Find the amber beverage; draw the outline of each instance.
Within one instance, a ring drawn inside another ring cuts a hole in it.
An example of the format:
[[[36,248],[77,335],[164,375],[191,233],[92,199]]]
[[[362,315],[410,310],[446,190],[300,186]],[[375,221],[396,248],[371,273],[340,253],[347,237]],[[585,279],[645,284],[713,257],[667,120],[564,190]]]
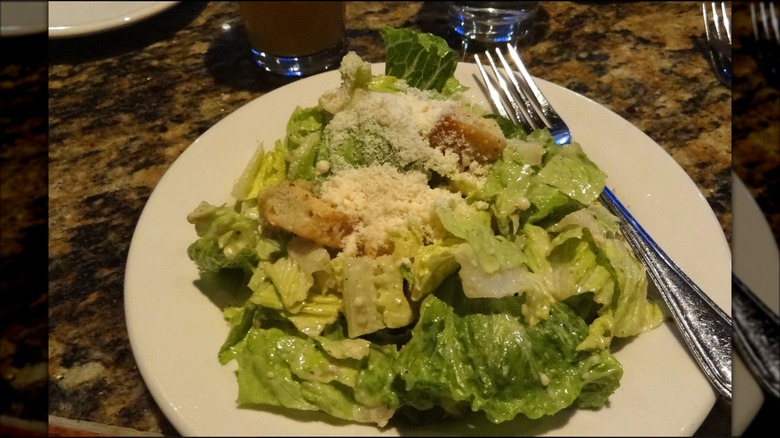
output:
[[[337,67],[346,51],[345,30],[346,2],[298,2],[294,1],[276,2],[261,1],[263,2],[239,2],[242,16],[252,48],[256,63],[268,71],[290,76],[303,76]]]

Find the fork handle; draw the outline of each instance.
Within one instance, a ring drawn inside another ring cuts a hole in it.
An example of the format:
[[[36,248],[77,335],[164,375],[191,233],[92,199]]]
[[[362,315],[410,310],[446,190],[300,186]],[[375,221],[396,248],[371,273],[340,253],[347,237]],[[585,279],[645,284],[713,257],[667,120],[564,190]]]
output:
[[[731,318],[727,315],[677,266],[655,242],[609,189],[605,187],[599,199],[610,211],[618,217],[622,231],[631,246],[642,260],[649,275],[663,297],[684,339],[695,359],[718,393],[730,401],[732,397],[732,327]]]
[[[734,342],[736,350],[745,361],[748,368],[753,374],[765,393],[776,398],[780,398],[780,319],[772,310],[757,298],[747,285],[742,282],[736,275],[732,274],[732,291],[733,295],[732,312],[734,316]]]

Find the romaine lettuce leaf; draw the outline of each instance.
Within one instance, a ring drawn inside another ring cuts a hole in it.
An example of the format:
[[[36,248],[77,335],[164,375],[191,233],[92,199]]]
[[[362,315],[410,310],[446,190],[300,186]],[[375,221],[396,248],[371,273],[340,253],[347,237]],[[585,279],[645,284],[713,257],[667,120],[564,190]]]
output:
[[[621,366],[608,351],[587,352],[576,349],[588,333],[588,325],[563,303],[554,304],[547,319],[533,326],[526,325],[521,314],[522,297],[507,297],[499,299],[469,299],[464,297],[456,276],[451,276],[435,294],[427,296],[422,303],[420,318],[414,329],[411,340],[401,348],[399,355],[399,373],[405,384],[406,398],[420,405],[427,403],[442,404],[445,399],[467,404],[474,411],[482,411],[495,423],[511,420],[520,413],[532,419],[553,414],[578,402],[582,407],[600,408],[608,396],[617,389],[622,373]]]
[[[597,258],[593,259],[611,274],[611,278],[603,282],[600,288],[593,287],[606,276],[600,268],[588,270],[582,268],[579,277],[570,278],[573,287],[577,287],[579,292],[588,292],[588,288],[594,288],[594,300],[603,306],[599,311],[599,318],[591,324],[591,335],[580,348],[607,348],[613,336],[625,337],[638,335],[660,325],[664,317],[659,304],[647,298],[647,277],[644,268],[620,233],[617,218],[600,204],[594,204],[569,215],[551,228],[551,232],[557,234],[553,241],[553,246],[572,247],[568,240],[573,239],[588,241],[591,249],[596,248]],[[576,262],[571,266],[586,266],[581,254],[574,258]],[[573,273],[577,270],[569,268]]]
[[[490,213],[472,208],[439,205],[436,211],[444,227],[454,235],[466,241],[453,248],[452,253],[460,268],[459,273],[463,294],[470,298],[500,298],[513,295],[525,294],[525,302],[522,306],[522,311],[528,324],[535,324],[539,321],[547,318],[550,306],[555,300],[549,293],[547,284],[544,277],[530,271],[523,249],[517,242],[493,233]]]
[[[189,246],[187,251],[189,258],[195,262],[201,272],[217,272],[223,269],[240,269],[250,273],[259,260],[256,248],[260,234],[257,222],[253,219],[237,212],[232,208],[225,206],[216,206],[204,201],[186,217],[189,222],[194,225],[199,238]]]
[[[318,336],[329,326],[337,321],[343,310],[342,298],[340,294],[328,293],[324,290],[308,286],[314,278],[298,263],[286,257],[280,259],[273,265],[267,262],[263,262],[258,265],[249,281],[248,286],[253,292],[249,299],[249,304],[275,310],[279,316],[291,322],[299,332],[311,336]]]
[[[289,164],[289,168],[287,172],[287,179],[291,180],[300,179],[312,181],[317,177],[316,164],[327,153],[327,149],[324,145],[322,131],[329,114],[319,106],[307,108],[296,107],[288,122],[285,143],[288,153],[286,159]]]
[[[237,201],[253,201],[257,199],[258,194],[266,188],[274,186],[285,180],[287,169],[285,159],[287,153],[286,149],[281,141],[277,141],[273,150],[267,151],[262,144],[260,145],[242,173],[234,184],[231,194]]]
[[[304,410],[320,410],[341,419],[384,426],[394,413],[400,403],[391,386],[396,376],[393,364],[397,352],[394,346],[369,346],[368,354],[358,359],[339,354],[333,355],[327,351],[341,350],[336,345],[340,343],[355,343],[351,340],[340,341],[302,336],[276,327],[250,329],[245,338],[231,348],[239,366],[238,375],[239,392],[237,401],[241,406],[272,405]],[[355,347],[347,344],[346,349]]]
[[[286,249],[289,257],[297,263],[301,270],[311,277],[313,282],[312,286],[320,293],[325,293],[336,287],[336,282],[334,270],[331,264],[331,259],[330,255],[326,249],[317,245],[312,241],[298,237],[293,237],[286,247]]]
[[[282,257],[273,263],[267,262],[262,262],[261,266],[278,292],[282,303],[285,309],[293,313],[299,312],[308,296],[310,288],[313,286],[313,279],[311,275],[302,270],[296,261],[288,257]]]
[[[445,229],[471,246],[482,269],[487,273],[492,273],[499,270],[518,266],[523,263],[523,255],[517,245],[503,237],[495,235],[491,226],[491,216],[488,212],[477,209],[464,204],[447,203],[437,205],[435,209],[437,215]]]
[[[403,276],[398,261],[391,256],[381,256],[376,258],[363,257],[336,259],[343,264],[340,268],[344,306],[344,314],[346,318],[349,336],[355,338],[385,328],[397,328],[406,326],[413,321],[413,314],[410,304],[404,294],[403,285]]]
[[[453,246],[442,243],[434,243],[434,244],[423,246],[414,257],[411,269],[413,281],[411,287],[412,291],[411,298],[414,301],[420,301],[423,297],[432,292],[450,275],[458,270],[459,265],[455,258],[453,250]]]
[[[477,198],[491,202],[491,212],[494,216],[500,234],[509,237],[518,233],[523,223],[535,223],[559,219],[570,212],[578,209],[591,202],[597,197],[604,185],[604,175],[582,152],[581,148],[576,143],[564,148],[557,147],[546,130],[537,130],[527,136],[526,141],[518,140],[510,141],[500,159],[491,166],[486,182]]]
[[[623,337],[634,336],[658,326],[664,318],[658,303],[648,299],[645,269],[620,234],[617,219],[604,207],[599,204],[594,204],[568,215],[547,230],[552,237],[548,247],[550,264],[546,275],[554,286],[550,291],[560,302],[576,294],[593,293],[593,301],[599,305],[598,318],[590,325],[590,335],[579,348],[584,349],[601,349],[608,348],[613,337]]]
[[[554,186],[570,197],[585,205],[591,203],[599,196],[605,185],[606,176],[585,154],[578,143],[574,142],[559,149],[559,153],[555,154],[538,173],[538,177],[541,182]]]
[[[425,33],[418,33],[411,29],[383,26],[378,29],[385,43],[386,53],[386,63],[385,74],[406,80],[409,85],[424,90],[432,89],[441,92],[450,79],[454,78],[454,74],[458,61],[458,54],[440,37]],[[454,87],[450,83],[449,88]]]

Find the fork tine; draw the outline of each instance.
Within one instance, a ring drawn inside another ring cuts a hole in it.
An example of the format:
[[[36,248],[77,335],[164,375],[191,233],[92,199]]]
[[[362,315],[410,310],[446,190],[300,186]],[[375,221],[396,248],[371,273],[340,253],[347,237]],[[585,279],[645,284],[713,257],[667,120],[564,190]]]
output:
[[[725,42],[727,40],[730,45],[732,41],[730,21],[727,8],[725,2],[711,2],[710,6],[712,15],[712,20],[709,19],[706,4],[702,2],[702,13],[705,25],[705,32],[708,40],[713,37],[713,33],[710,33],[711,25],[714,25],[714,35],[717,39]],[[718,11],[718,5],[720,8],[720,14]],[[721,30],[721,26],[723,27],[723,31]],[[725,41],[724,40],[724,32],[725,34]]]
[[[730,20],[727,13],[726,3],[721,1],[721,13],[724,27],[728,40],[731,45],[732,42]]]
[[[710,21],[708,17],[707,11],[707,7],[705,3],[702,3],[702,11],[704,23],[706,40],[707,38],[708,42],[711,38],[710,25]]]
[[[760,8],[760,12],[761,22],[764,33],[763,37],[767,40],[771,39],[768,20],[764,2],[759,3]]]
[[[751,19],[754,37],[754,38],[758,42],[759,38],[758,24],[756,16],[755,5],[756,4],[752,3],[750,5]]]
[[[568,144],[571,140],[571,136],[569,128],[552,107],[526,68],[515,47],[508,43],[507,46],[510,57],[516,65],[521,76],[531,92],[537,107],[546,121],[546,125],[557,144],[561,145]]]
[[[778,60],[780,56],[780,27],[775,9],[775,4],[771,2],[750,3],[750,9],[754,40],[752,47],[752,54],[768,85],[772,87],[780,87],[780,64]]]
[[[758,41],[765,38],[768,39],[769,34],[768,29],[766,25],[766,14],[763,3],[759,3],[760,11],[760,21],[758,20],[755,3],[751,3],[750,7],[751,13],[751,18],[753,26],[754,36],[755,40]]]
[[[489,52],[485,52],[485,56],[498,83],[499,88],[503,91],[504,96],[512,108],[517,120],[522,123],[525,129],[529,132],[533,130],[534,126],[532,120],[529,118],[527,113],[524,113],[509,89],[504,78],[504,77],[496,66],[494,61]]]
[[[716,2],[712,2],[711,5],[714,26],[715,30],[715,34],[718,40],[723,40],[723,38],[721,34],[720,19],[717,8]]]
[[[481,60],[476,53],[474,57],[476,61],[478,69],[489,92],[490,98],[500,115],[506,118],[518,122],[508,112],[502,102],[502,100],[498,92],[494,86],[491,79],[488,75],[484,68]]]
[[[516,92],[515,96],[519,97],[523,104],[524,112],[524,116],[526,116],[528,123],[535,129],[543,128],[547,127],[547,122],[540,117],[539,114],[540,109],[535,106],[528,98],[528,93],[524,91],[518,82],[516,76],[499,49],[497,47],[496,53],[502,64],[504,74],[512,83]],[[523,75],[523,80],[526,85],[529,84]],[[505,93],[509,93],[508,89]]]
[[[774,3],[770,3],[769,6],[770,15],[769,20],[771,23],[771,27],[773,31],[774,35],[775,42],[780,45],[780,25],[778,22],[778,18],[775,9]]]

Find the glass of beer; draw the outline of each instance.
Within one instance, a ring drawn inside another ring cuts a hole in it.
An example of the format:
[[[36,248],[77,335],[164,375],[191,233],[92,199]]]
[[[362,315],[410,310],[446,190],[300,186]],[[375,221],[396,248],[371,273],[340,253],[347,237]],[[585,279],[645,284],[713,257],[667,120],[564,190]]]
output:
[[[247,32],[255,62],[264,70],[286,76],[305,76],[331,69],[338,68],[347,48],[345,27],[346,9],[345,2],[261,1],[263,2],[239,2],[242,16]]]

